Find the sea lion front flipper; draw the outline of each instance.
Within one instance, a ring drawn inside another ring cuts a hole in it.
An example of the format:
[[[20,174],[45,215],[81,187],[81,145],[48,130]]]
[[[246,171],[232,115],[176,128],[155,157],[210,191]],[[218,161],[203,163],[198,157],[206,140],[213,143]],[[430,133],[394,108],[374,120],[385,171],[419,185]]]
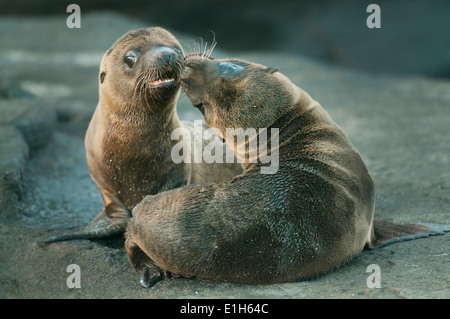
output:
[[[117,217],[113,219],[109,218],[107,212],[107,208],[105,208],[97,215],[95,219],[88,223],[87,225],[70,232],[45,238],[38,240],[39,243],[49,243],[58,241],[62,241],[76,239],[101,239],[108,238],[116,236],[121,235],[125,232],[127,223],[129,216],[125,217],[126,216]]]
[[[388,245],[396,242],[405,241],[432,236],[433,235],[442,235],[446,232],[450,232],[450,225],[420,223],[396,223],[384,221],[374,221],[374,232],[370,243],[366,244],[366,248],[372,249]]]

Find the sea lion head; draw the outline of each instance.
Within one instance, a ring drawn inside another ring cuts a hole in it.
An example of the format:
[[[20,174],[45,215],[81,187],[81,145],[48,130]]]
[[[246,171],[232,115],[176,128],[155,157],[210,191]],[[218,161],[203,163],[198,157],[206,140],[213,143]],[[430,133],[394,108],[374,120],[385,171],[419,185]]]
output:
[[[181,74],[184,64],[183,59],[184,55],[182,47],[174,36],[166,30],[159,27],[154,27],[130,31],[116,41],[104,55],[101,63],[99,77],[100,97],[107,100],[108,104],[119,108],[128,107],[147,107],[153,112],[158,112],[174,98],[179,91]]]
[[[225,138],[226,128],[264,128],[270,126],[288,106],[292,104],[294,88],[292,83],[283,75],[277,69],[237,59],[213,59],[197,53],[188,55],[185,59],[185,68],[181,82],[183,89],[189,98],[192,104],[202,112],[208,125],[215,130],[217,134]]]

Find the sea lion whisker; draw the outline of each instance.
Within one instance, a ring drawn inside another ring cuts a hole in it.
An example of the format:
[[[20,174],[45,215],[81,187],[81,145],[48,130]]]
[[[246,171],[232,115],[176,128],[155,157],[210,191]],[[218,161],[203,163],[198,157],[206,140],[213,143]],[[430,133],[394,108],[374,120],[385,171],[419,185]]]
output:
[[[206,58],[207,47],[208,43],[206,40],[202,48],[202,56]]]
[[[202,37],[201,48],[201,52],[205,53],[203,52],[205,51],[207,44],[207,42],[203,40],[203,39]]]
[[[182,70],[183,70],[183,62],[178,60],[177,60],[174,65],[174,80],[177,81],[178,81]]]
[[[190,42],[193,42],[193,40],[189,40],[191,41],[185,43],[184,45],[183,43],[183,56],[185,56],[189,54],[190,52],[191,46]]]
[[[196,51],[198,52],[201,52],[203,47],[203,38],[201,37],[197,38],[201,40],[201,46],[200,43],[196,42],[196,49],[197,47]]]
[[[186,53],[185,57],[199,50],[197,48],[197,42],[196,44],[195,40],[191,40],[191,44],[187,46],[186,51],[187,51],[187,55]]]
[[[211,55],[217,44],[217,43],[214,39],[211,45],[209,51],[208,49],[207,56],[205,56],[209,59],[210,59]]]
[[[217,44],[217,41],[215,39],[215,35],[214,31],[210,30],[211,33],[212,31],[213,37],[209,50],[206,53],[206,57],[209,58],[210,58],[211,55],[213,51]]]
[[[194,44],[195,48],[189,47],[188,46],[186,51],[187,53],[184,57],[184,61],[185,63],[190,60],[197,59],[202,59],[202,58],[214,60],[211,56],[217,44],[217,42],[215,39],[215,35],[213,31],[211,31],[213,34],[213,39],[208,49],[208,42],[204,41],[203,38],[199,38],[201,41],[201,43],[196,42],[192,40]]]
[[[145,88],[143,88],[144,84],[142,80],[143,74],[140,74],[137,79],[135,85],[133,92],[133,100],[137,101],[138,99],[142,98],[142,93]]]
[[[157,68],[154,67],[146,70],[148,72],[144,72],[139,75],[135,85],[134,96],[136,100],[142,100],[148,110],[152,113],[155,113],[149,102],[153,105],[156,105],[156,101],[153,98],[153,94],[148,89],[148,84],[150,80],[154,77]]]

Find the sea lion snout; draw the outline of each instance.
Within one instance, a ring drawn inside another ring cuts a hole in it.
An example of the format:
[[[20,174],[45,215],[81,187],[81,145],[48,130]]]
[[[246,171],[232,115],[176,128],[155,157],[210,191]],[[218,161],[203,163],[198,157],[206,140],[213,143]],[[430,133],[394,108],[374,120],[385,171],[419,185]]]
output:
[[[194,64],[187,62],[182,73],[181,81],[180,82],[183,89],[186,94],[190,100],[193,106],[198,107],[203,103],[205,98],[204,94],[205,90],[200,89],[206,86],[206,82],[199,72]]]
[[[151,76],[147,86],[151,89],[166,89],[178,86],[182,71],[184,67],[184,59],[182,51],[166,46],[159,46],[147,51],[145,57],[145,63]]]
[[[184,67],[184,60],[182,52],[170,47],[162,46],[157,47],[149,50],[145,53],[145,65],[151,68],[157,66],[161,71],[169,69],[176,70],[177,75],[179,78]]]
[[[152,58],[153,57],[155,57],[158,62],[163,63],[170,65],[172,65],[178,61],[179,55],[174,49],[165,46],[161,46],[151,51],[150,50]]]
[[[215,87],[217,79],[217,75],[219,71],[217,63],[214,59],[209,58],[195,54],[189,54],[184,59],[185,66],[182,74],[181,81],[181,85],[183,89],[193,105],[199,108],[200,104],[205,104],[207,98],[208,92],[213,91]]]

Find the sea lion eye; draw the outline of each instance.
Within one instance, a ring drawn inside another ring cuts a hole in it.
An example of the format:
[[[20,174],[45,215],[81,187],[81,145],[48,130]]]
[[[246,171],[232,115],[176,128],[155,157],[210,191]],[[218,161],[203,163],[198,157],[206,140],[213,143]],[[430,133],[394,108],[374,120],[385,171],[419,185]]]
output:
[[[138,59],[140,53],[134,50],[131,50],[127,52],[124,57],[124,62],[129,66],[127,67],[132,68],[134,64],[135,64]]]
[[[227,62],[220,62],[219,65],[219,74],[223,76],[231,76],[239,73],[245,68],[239,65]]]

